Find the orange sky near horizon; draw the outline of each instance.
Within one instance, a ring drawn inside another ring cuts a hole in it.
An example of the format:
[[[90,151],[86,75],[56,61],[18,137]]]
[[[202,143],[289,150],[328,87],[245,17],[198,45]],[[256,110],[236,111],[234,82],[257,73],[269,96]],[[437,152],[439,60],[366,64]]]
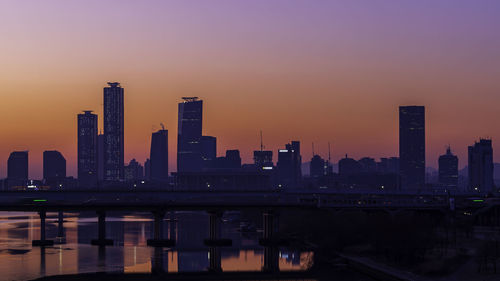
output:
[[[164,123],[169,131],[169,161],[172,172],[176,168],[177,104],[182,96],[200,96],[204,101],[204,134],[217,136],[219,156],[227,149],[240,149],[244,162],[251,162],[252,151],[259,148],[259,130],[263,131],[266,148],[275,151],[291,140],[301,140],[304,162],[312,158],[311,143],[326,158],[328,141],[332,143],[332,157],[335,162],[346,154],[357,159],[367,155],[375,158],[398,156],[398,105],[426,105],[427,165],[436,167],[438,157],[449,143],[459,158],[460,167],[465,166],[467,145],[482,137],[493,138],[495,160],[500,161],[500,149],[494,148],[500,136],[498,127],[500,98],[500,36],[496,27],[500,26],[500,5],[487,1],[480,5],[459,4],[452,6],[425,1],[420,4],[389,5],[376,1],[359,4],[331,1],[314,1],[312,6],[300,1],[214,1],[211,6],[200,1],[149,1],[150,5],[125,0],[118,6],[112,1],[67,2],[63,1],[7,1],[0,2],[0,144],[0,178],[6,177],[6,164],[9,153],[14,150],[30,150],[30,177],[41,178],[43,150],[60,150],[67,159],[68,175],[76,175],[76,116],[83,110],[95,110],[102,124],[102,89],[108,81],[119,81],[125,89],[125,160],[136,159],[142,163],[149,153],[150,135]]]

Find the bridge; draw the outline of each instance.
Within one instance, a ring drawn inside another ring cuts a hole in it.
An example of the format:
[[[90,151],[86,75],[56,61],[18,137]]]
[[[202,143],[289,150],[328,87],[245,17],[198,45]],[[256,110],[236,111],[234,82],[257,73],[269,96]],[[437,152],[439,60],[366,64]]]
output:
[[[162,227],[166,212],[185,210],[208,212],[210,221],[208,235],[204,242],[210,250],[210,268],[215,271],[220,271],[220,247],[231,246],[232,240],[220,238],[220,225],[223,212],[231,210],[261,210],[263,217],[263,234],[260,243],[264,248],[264,268],[272,272],[278,268],[278,247],[284,243],[275,236],[277,225],[277,214],[282,210],[318,210],[322,209],[331,210],[393,211],[408,210],[448,213],[457,210],[469,212],[500,207],[500,200],[493,198],[478,198],[467,195],[452,197],[447,194],[421,193],[384,193],[380,192],[366,193],[335,193],[318,190],[301,190],[296,191],[244,192],[172,191],[33,191],[1,192],[0,197],[0,211],[38,212],[40,216],[40,239],[32,241],[34,246],[44,246],[53,245],[54,241],[46,239],[45,228],[46,212],[59,212],[58,224],[61,234],[63,227],[63,212],[95,211],[98,218],[98,228],[97,239],[93,240],[92,244],[100,246],[112,245],[113,241],[106,238],[106,211],[151,212],[154,221],[153,239],[148,240],[148,245],[156,247],[175,247],[176,240],[163,238]]]

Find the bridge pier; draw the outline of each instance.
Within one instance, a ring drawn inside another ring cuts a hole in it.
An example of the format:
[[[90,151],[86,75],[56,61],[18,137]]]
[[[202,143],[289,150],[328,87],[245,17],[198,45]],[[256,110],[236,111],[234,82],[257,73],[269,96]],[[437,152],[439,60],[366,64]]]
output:
[[[170,247],[175,246],[175,240],[169,239],[164,239],[163,236],[163,222],[165,214],[165,212],[163,211],[155,211],[153,212],[154,220],[153,239],[149,239],[147,240],[147,244],[148,246],[159,247]]]
[[[98,239],[93,239],[91,242],[92,245],[103,246],[108,246],[113,245],[113,240],[111,239],[106,239],[106,224],[105,219],[106,215],[105,211],[97,211],[98,219]]]
[[[165,273],[164,262],[164,252],[162,248],[160,247],[156,247],[154,250],[153,259],[151,263],[151,273],[154,274],[160,274]]]
[[[32,246],[50,246],[54,245],[54,241],[52,240],[46,240],[46,211],[44,210],[40,211],[39,210],[40,220],[40,240],[33,240],[32,242]]]
[[[204,244],[207,246],[211,247],[230,246],[232,245],[232,240],[230,239],[219,238],[220,234],[221,222],[222,212],[218,211],[210,211],[209,214],[209,238],[204,240]]]

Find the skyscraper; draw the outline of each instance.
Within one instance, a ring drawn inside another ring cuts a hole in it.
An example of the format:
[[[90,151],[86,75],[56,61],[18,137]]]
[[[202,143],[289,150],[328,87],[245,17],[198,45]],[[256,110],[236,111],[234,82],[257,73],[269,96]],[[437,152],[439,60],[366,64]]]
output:
[[[62,179],[66,178],[66,160],[62,154],[59,151],[54,150],[50,151],[43,151],[43,177],[46,182],[50,183],[54,181],[62,180]]]
[[[28,180],[28,151],[13,151],[10,155],[8,159],[7,166],[7,177],[8,187],[19,186],[25,186]]]
[[[97,138],[98,143],[97,146],[98,159],[97,161],[98,173],[97,171],[98,177],[98,181],[100,182],[104,180],[104,173],[105,175],[104,168],[104,162],[105,164],[104,155],[105,148],[104,145],[105,141],[104,134],[100,133]]]
[[[97,168],[98,163],[97,154],[97,145],[98,123],[98,117],[90,111],[84,111],[84,114],[79,114],[78,117],[78,176],[79,186],[87,188],[94,187],[97,185]]]
[[[402,189],[420,189],[424,187],[425,183],[425,110],[424,106],[399,106],[399,141],[400,163],[400,169],[401,185]]]
[[[440,156],[438,161],[439,163],[439,183],[444,187],[449,190],[456,190],[458,185],[458,157],[452,154],[450,146],[448,147],[446,153],[446,154]]]
[[[201,171],[203,165],[201,152],[202,150],[201,146],[202,126],[202,115],[203,101],[198,99],[197,97],[183,97],[183,102],[179,103],[178,110],[178,125],[177,170],[179,172],[196,172]]]
[[[158,182],[164,182],[168,181],[168,130],[162,129],[155,132],[152,135],[150,153],[150,180]]]
[[[204,169],[213,168],[215,164],[214,164],[217,157],[217,141],[216,137],[210,136],[202,136],[201,140],[202,152],[201,151],[203,162],[203,167]]]
[[[293,141],[290,143],[285,145],[285,149],[280,149],[278,152],[277,173],[278,181],[278,186],[285,187],[298,187],[302,177],[301,169],[302,161],[301,163],[300,146],[300,141]]]
[[[469,182],[468,187],[470,191],[476,192],[487,193],[493,190],[494,183],[493,180],[493,156],[492,141],[488,139],[481,139],[473,145],[468,147],[468,162]]]
[[[111,181],[117,181],[124,178],[124,90],[118,82],[108,82],[109,87],[104,87],[104,180]]]
[[[313,178],[320,178],[326,175],[325,162],[325,160],[319,155],[314,155],[311,160],[310,165],[310,177]]]

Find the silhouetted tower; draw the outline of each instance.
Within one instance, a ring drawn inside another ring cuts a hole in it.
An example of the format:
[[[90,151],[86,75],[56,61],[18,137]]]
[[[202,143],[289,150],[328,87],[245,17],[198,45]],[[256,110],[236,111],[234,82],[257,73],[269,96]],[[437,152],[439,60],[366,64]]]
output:
[[[87,188],[97,186],[97,168],[98,163],[97,146],[98,122],[98,117],[90,111],[84,111],[84,114],[79,114],[78,117],[78,178],[79,186]]]
[[[202,115],[203,101],[198,99],[197,97],[183,97],[183,102],[179,103],[178,110],[178,127],[177,168],[178,172],[196,172],[201,171],[202,167],[201,139],[202,133]]]
[[[25,186],[28,180],[28,151],[15,151],[10,154],[7,163],[7,179],[9,187],[16,186]]]
[[[124,90],[118,82],[108,82],[109,87],[104,87],[104,169],[104,180],[111,181],[117,181],[124,178]]]
[[[58,151],[55,150],[51,151],[43,151],[43,177],[45,181],[49,183],[55,181],[61,180],[66,178],[66,161],[63,155]]]
[[[300,142],[296,141],[292,141],[291,143],[285,145],[285,149],[280,149],[278,152],[277,172],[278,176],[278,186],[285,187],[298,187],[302,177],[301,168]]]
[[[468,154],[469,190],[475,192],[487,193],[492,191],[494,186],[493,175],[493,156],[492,141],[489,139],[481,139],[473,145],[468,147]]]
[[[449,190],[456,190],[458,185],[458,157],[452,154],[450,146],[448,147],[446,153],[446,154],[440,156],[438,161],[439,163],[439,183]]]
[[[157,182],[164,182],[168,181],[168,130],[162,129],[152,134],[150,154],[150,180]]]
[[[105,139],[104,134],[100,133],[102,134],[98,134],[97,140],[98,142],[98,150],[97,148],[98,156],[98,165],[97,163],[98,169],[98,181],[100,182],[104,180],[105,169],[104,165],[105,161],[104,159],[105,151],[105,145],[104,147]]]
[[[216,137],[210,136],[202,136],[201,140],[202,152],[203,168],[213,168],[215,160],[217,157],[217,141]]]
[[[412,189],[420,189],[424,187],[425,183],[425,106],[399,106],[399,139],[400,161],[400,169],[401,185],[403,190]]]

